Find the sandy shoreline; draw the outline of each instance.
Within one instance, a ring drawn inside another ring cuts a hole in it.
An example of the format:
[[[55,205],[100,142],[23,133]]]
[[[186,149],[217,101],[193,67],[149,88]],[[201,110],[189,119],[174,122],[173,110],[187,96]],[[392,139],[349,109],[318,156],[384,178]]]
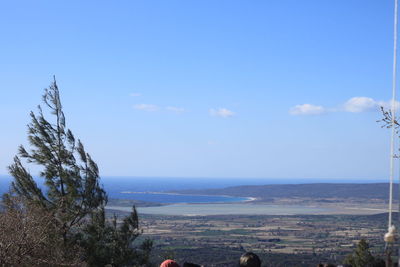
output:
[[[168,192],[146,191],[142,192],[132,191],[122,191],[121,194],[150,194],[167,195],[186,196],[194,196],[213,197],[217,197],[236,198],[242,198],[245,200],[239,201],[234,201],[237,202],[249,202],[257,200],[257,198],[253,197],[241,197],[226,195],[209,195],[203,194],[199,195],[195,194],[187,194]],[[232,201],[227,201],[226,203],[232,203]],[[210,204],[214,203],[216,202],[210,202]],[[217,202],[219,203],[223,203],[225,202]]]

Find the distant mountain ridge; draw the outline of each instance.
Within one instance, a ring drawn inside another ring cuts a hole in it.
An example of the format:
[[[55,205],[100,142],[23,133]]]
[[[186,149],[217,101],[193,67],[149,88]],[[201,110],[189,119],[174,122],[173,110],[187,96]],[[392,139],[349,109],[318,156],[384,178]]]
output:
[[[236,186],[219,189],[185,190],[171,191],[175,193],[190,194],[217,195],[225,195],[241,197],[254,197],[262,199],[279,198],[351,198],[374,199],[388,199],[389,193],[389,183],[370,183],[366,184],[346,183],[312,183],[310,184],[297,184],[252,185]],[[398,184],[394,184],[394,199],[398,199]]]

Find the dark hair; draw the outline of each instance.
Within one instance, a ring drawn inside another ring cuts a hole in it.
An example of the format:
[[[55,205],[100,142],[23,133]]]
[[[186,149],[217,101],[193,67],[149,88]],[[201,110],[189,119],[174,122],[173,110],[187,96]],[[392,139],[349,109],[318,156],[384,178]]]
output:
[[[247,252],[240,257],[239,264],[240,267],[260,267],[261,265],[261,261],[257,255],[251,252]]]
[[[202,266],[197,264],[186,262],[183,264],[183,267],[200,267]]]

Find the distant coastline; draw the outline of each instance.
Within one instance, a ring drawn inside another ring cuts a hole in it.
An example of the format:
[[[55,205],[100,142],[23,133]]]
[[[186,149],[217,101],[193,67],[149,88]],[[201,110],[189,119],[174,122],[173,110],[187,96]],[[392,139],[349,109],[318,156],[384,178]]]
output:
[[[174,192],[156,191],[121,191],[119,193],[122,198],[136,199],[150,201],[158,203],[167,204],[210,204],[217,203],[221,204],[228,203],[248,203],[257,199],[253,197],[244,197],[232,196],[224,194],[217,195],[199,194],[190,194]]]
[[[180,193],[171,192],[167,192],[149,191],[142,192],[134,191],[122,191],[121,194],[141,194],[158,195],[162,195],[181,196],[191,196],[210,197],[219,197],[232,198],[236,198],[238,197],[227,195],[215,195],[199,194],[201,195],[196,194],[196,195]],[[257,198],[253,197],[240,197],[244,199],[236,202],[251,202],[257,200]]]

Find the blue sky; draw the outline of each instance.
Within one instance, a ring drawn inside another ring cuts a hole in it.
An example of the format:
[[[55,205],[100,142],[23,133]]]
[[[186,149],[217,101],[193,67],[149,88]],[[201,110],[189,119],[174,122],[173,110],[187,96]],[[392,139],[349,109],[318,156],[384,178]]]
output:
[[[6,166],[10,164],[19,144],[26,144],[26,125],[29,121],[29,112],[40,104],[43,88],[48,87],[55,73],[60,88],[68,126],[83,142],[98,164],[103,175],[133,176],[301,178],[340,179],[388,179],[389,132],[375,123],[380,117],[377,106],[386,105],[391,96],[392,32],[393,1],[352,0],[320,1],[315,0],[227,1],[159,1],[3,1],[0,5],[0,120],[0,174],[7,174]],[[34,174],[38,169],[31,165],[30,169]]]

